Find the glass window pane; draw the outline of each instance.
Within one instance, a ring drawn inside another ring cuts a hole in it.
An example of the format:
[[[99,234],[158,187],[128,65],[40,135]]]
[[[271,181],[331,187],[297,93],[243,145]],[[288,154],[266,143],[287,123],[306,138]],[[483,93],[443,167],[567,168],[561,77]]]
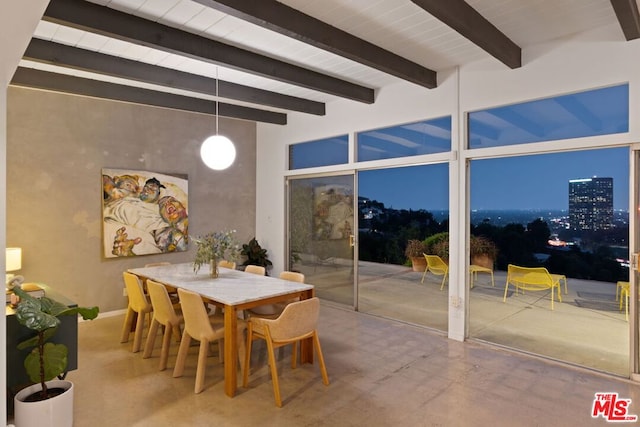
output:
[[[446,117],[363,132],[357,133],[357,161],[368,161],[446,152],[451,150],[451,116]]]
[[[334,137],[313,141],[295,144],[289,146],[289,169],[291,170],[333,165],[348,163],[348,135]]]
[[[628,132],[629,112],[629,103],[628,84],[616,86],[495,108],[470,113],[468,118],[469,124],[469,148],[479,148],[574,138]]]

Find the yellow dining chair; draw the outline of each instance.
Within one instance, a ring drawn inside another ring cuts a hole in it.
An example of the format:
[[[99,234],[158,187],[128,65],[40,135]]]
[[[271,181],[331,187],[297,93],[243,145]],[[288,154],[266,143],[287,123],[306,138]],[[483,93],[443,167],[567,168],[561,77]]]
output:
[[[146,315],[151,313],[152,307],[147,298],[144,292],[142,284],[137,276],[128,272],[123,272],[123,277],[129,301],[121,336],[121,343],[128,342],[130,333],[132,332],[133,320],[137,315],[137,319],[134,331],[134,339],[132,352],[138,352],[141,346],[142,338]]]
[[[172,332],[175,332],[179,342],[181,335],[180,325],[184,322],[182,315],[177,313],[167,291],[166,287],[162,284],[149,279],[147,282],[147,288],[153,309],[153,319],[152,319],[143,353],[143,358],[149,358],[152,354],[159,325],[164,326],[164,331],[161,351],[159,368],[161,371],[166,369]]]
[[[616,289],[616,301],[619,297],[619,309],[621,312],[623,303],[624,301],[625,307],[625,317],[628,322],[629,303],[630,287],[630,282],[626,281],[618,281]]]
[[[275,349],[284,345],[293,344],[292,359],[291,364],[293,370],[296,366],[297,352],[297,342],[304,339],[311,338],[317,355],[322,377],[323,384],[330,385],[317,331],[320,303],[318,297],[295,302],[287,305],[279,317],[275,319],[251,318],[248,323],[248,330],[243,378],[243,387],[247,387],[252,343],[253,339],[264,339],[267,345],[270,370],[276,406],[282,406],[275,355]]]
[[[231,269],[236,269],[236,263],[232,261],[226,260],[221,260],[218,264],[219,267]]]
[[[203,390],[206,366],[210,343],[217,341],[220,343],[224,338],[224,318],[219,316],[209,316],[206,309],[202,298],[199,294],[183,289],[178,289],[184,320],[184,329],[172,377],[182,377],[184,370],[185,363],[192,338],[200,342],[196,373],[194,393],[199,393]],[[243,333],[246,328],[246,322],[238,318],[238,345],[241,364],[245,357],[245,343]],[[220,355],[222,361],[223,347],[219,346]]]
[[[246,310],[245,312],[249,317],[276,318],[280,315],[286,305],[299,300],[299,298],[294,298],[284,302],[273,304],[268,304],[259,306]],[[304,283],[305,278],[304,274],[290,271],[282,271],[279,276],[280,279],[291,281],[299,283]]]
[[[253,265],[247,265],[245,269],[245,272],[253,274],[261,275],[265,276],[266,271],[265,267],[261,266]]]
[[[423,283],[427,272],[430,272],[435,275],[442,275],[443,277],[440,289],[441,291],[444,287],[445,283],[448,276],[448,266],[439,256],[435,255],[429,255],[423,254],[427,262],[427,267],[424,272],[422,276],[421,283]]]

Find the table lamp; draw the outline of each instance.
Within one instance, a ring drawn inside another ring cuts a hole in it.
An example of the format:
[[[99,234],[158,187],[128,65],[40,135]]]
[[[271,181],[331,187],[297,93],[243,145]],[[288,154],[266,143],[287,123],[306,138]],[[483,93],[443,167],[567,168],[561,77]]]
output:
[[[6,275],[6,280],[7,282],[12,279],[16,275],[10,274],[8,272],[16,271],[21,269],[21,265],[22,249],[20,248],[6,248],[6,262],[5,269],[7,273]]]

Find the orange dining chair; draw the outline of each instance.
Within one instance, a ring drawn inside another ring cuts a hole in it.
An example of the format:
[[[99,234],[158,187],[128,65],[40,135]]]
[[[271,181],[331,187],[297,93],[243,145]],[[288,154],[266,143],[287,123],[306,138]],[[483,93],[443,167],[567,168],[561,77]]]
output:
[[[172,377],[182,377],[184,370],[185,363],[192,338],[200,342],[196,373],[194,393],[199,393],[203,390],[206,366],[210,343],[217,341],[219,344],[224,338],[224,318],[220,316],[209,316],[206,309],[202,298],[199,294],[183,289],[178,289],[178,292],[184,319],[184,329]],[[238,318],[238,344],[240,361],[244,361],[245,351],[244,331],[247,323]],[[223,348],[219,345],[220,357],[222,361]]]
[[[179,342],[181,335],[180,325],[184,322],[182,315],[177,313],[167,291],[166,287],[162,284],[149,279],[147,282],[147,288],[153,309],[153,316],[144,349],[143,358],[149,358],[152,354],[159,325],[164,326],[164,331],[160,359],[159,370],[166,370],[172,332],[175,332]]]
[[[146,315],[151,313],[152,307],[147,298],[144,292],[142,284],[138,276],[128,272],[123,272],[123,277],[129,301],[121,336],[121,343],[128,342],[130,333],[132,332],[133,320],[137,315],[137,319],[134,331],[134,339],[132,352],[138,352],[141,346],[142,338]]]
[[[275,355],[275,349],[293,343],[291,366],[295,370],[297,355],[297,342],[304,339],[311,338],[318,358],[323,384],[330,385],[317,331],[320,303],[318,297],[312,298],[288,304],[277,319],[251,318],[248,323],[248,330],[243,377],[243,387],[247,387],[250,364],[252,341],[256,339],[264,339],[267,343],[269,364],[276,406],[282,406]]]

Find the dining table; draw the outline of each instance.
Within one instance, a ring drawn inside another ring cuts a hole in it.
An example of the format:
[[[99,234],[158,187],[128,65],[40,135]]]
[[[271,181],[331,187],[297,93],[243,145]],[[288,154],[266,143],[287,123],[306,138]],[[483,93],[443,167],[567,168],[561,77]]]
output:
[[[171,288],[181,288],[198,293],[210,303],[224,310],[224,368],[225,394],[233,398],[237,392],[238,370],[237,324],[240,311],[263,305],[288,301],[294,298],[306,299],[314,297],[314,285],[285,280],[275,277],[252,274],[243,271],[219,267],[218,277],[211,278],[208,266],[195,271],[193,263],[179,263],[166,265],[128,269],[129,272],[139,277],[143,283],[148,279],[161,283]],[[313,344],[308,338],[301,343],[301,363],[313,363]]]

